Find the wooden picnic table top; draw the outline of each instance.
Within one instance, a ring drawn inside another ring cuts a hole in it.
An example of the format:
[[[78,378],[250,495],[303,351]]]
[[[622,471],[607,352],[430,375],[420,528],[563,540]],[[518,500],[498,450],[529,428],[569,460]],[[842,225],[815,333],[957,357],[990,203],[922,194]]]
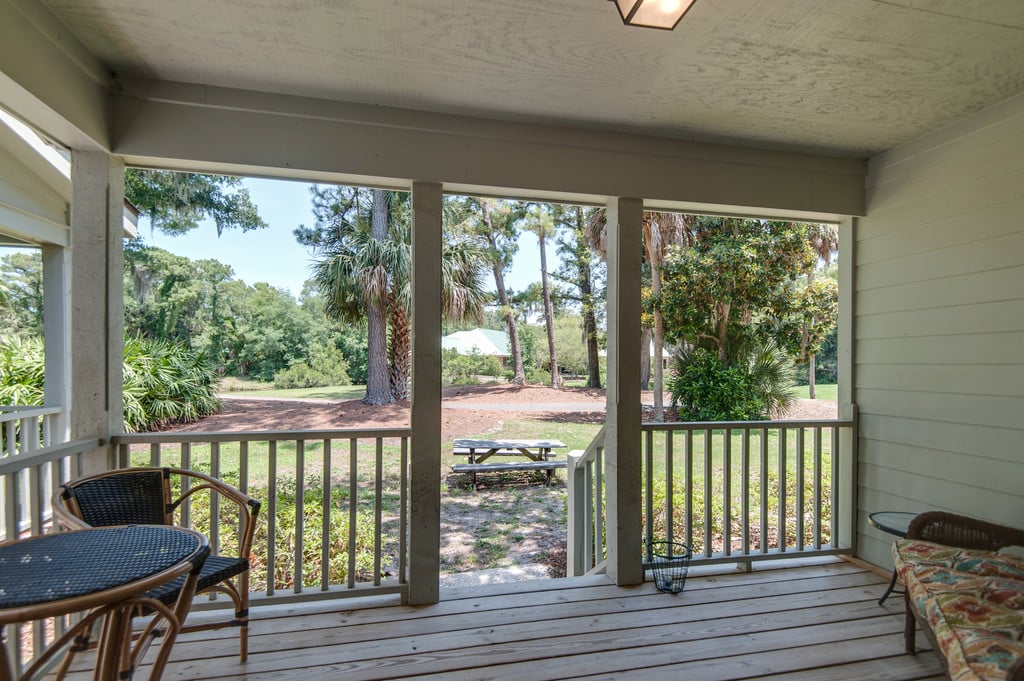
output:
[[[568,447],[562,442],[554,439],[546,440],[495,439],[469,439],[462,438],[453,440],[453,447],[477,449],[553,449]]]

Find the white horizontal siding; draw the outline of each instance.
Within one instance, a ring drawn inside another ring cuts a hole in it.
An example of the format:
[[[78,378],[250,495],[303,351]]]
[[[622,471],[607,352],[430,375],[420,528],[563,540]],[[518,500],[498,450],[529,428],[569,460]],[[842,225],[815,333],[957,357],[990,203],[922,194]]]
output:
[[[862,559],[888,566],[891,538],[867,525],[867,514],[882,510],[918,512],[928,509],[949,510],[1024,528],[1024,97],[1017,97],[977,116],[871,159],[867,181],[867,215],[856,223],[855,396],[860,412],[858,550]]]

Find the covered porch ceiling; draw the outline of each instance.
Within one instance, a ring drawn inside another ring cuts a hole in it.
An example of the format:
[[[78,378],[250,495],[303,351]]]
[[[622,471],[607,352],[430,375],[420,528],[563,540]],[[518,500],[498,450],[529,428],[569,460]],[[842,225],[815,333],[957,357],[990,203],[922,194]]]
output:
[[[41,0],[45,6],[116,80],[131,78],[188,83],[472,117],[859,158],[865,158],[963,118],[1024,90],[1021,46],[1024,35],[1024,3],[999,0],[775,0],[771,2],[699,0],[674,32],[623,27],[613,4],[602,0],[361,0],[297,2],[178,0]]]

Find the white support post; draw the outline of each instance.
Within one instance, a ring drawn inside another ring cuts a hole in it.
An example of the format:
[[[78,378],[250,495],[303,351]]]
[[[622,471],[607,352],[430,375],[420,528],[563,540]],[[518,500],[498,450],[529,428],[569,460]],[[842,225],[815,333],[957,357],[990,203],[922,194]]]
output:
[[[608,357],[606,437],[607,503],[607,563],[609,575],[620,585],[638,584],[642,581],[641,478],[641,451],[640,334],[643,202],[639,199],[610,199],[607,208],[608,251]]]
[[[123,431],[122,383],[123,339],[123,211],[124,200],[123,162],[103,152],[72,150],[71,254],[71,299],[70,430],[71,439],[107,438]],[[107,446],[83,456],[83,474],[110,469],[114,464],[113,449]]]
[[[855,388],[855,318],[856,280],[855,218],[847,218],[839,224],[839,299],[838,344],[838,416],[842,419],[853,419],[852,432],[842,431],[839,440],[839,473],[838,546],[849,548],[856,554],[858,530],[858,489],[857,476],[859,455],[858,450],[858,427]]]
[[[442,186],[436,183],[414,182],[412,190],[413,220],[412,235],[412,365],[409,535],[409,580],[408,603],[414,605],[437,603],[439,599],[440,541],[441,363],[441,308]]]
[[[71,363],[71,333],[70,310],[71,304],[70,249],[55,245],[43,245],[41,250],[43,274],[43,319],[45,360],[44,405],[54,407],[62,407],[63,411],[59,416],[50,417],[50,434],[53,444],[70,441],[68,416],[71,400],[71,377],[69,368]]]

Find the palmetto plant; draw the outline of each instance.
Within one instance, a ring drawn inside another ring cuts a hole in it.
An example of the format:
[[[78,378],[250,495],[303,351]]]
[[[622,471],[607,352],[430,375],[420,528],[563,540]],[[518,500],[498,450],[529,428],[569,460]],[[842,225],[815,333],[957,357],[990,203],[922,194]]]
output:
[[[125,428],[130,431],[158,428],[174,423],[189,422],[220,410],[222,404],[213,393],[213,375],[203,355],[194,353],[182,345],[134,337],[125,340],[123,371],[124,377],[123,397]],[[0,338],[0,403],[30,406],[42,406],[44,399],[44,350],[42,340],[37,338],[22,339]]]

